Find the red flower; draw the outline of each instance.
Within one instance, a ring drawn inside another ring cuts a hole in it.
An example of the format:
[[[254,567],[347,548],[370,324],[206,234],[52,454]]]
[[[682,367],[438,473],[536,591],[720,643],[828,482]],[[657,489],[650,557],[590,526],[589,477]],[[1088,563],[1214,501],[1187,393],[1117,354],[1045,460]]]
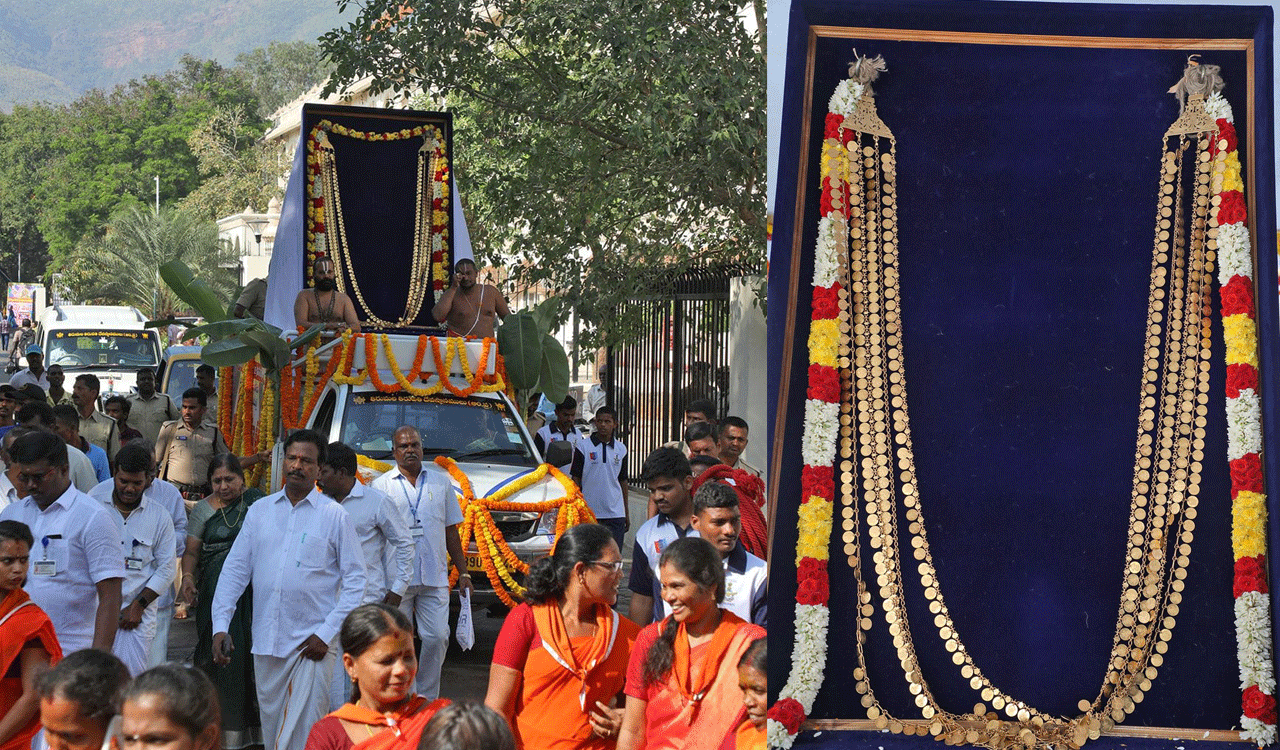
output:
[[[1251,365],[1241,363],[1227,365],[1226,393],[1229,398],[1238,398],[1242,390],[1251,389],[1257,392],[1258,388],[1258,374],[1256,369]]]
[[[839,138],[839,128],[843,121],[843,116],[835,113],[827,113],[825,121],[825,127],[824,138]]]
[[[802,468],[801,482],[802,486],[802,502],[807,502],[809,497],[816,496],[830,500],[834,500],[834,482],[833,467],[814,467],[807,465]]]
[[[1256,685],[1251,685],[1243,691],[1243,712],[1246,717],[1256,719],[1268,725],[1275,725],[1277,721],[1277,713],[1275,697],[1264,694]]]
[[[796,734],[806,717],[802,705],[793,698],[785,698],[777,701],[768,711],[768,717],[782,724],[787,730],[789,734]]]
[[[1217,137],[1213,138],[1210,143],[1210,153],[1216,156],[1218,149],[1218,145],[1221,140],[1227,140],[1226,150],[1228,153],[1237,149],[1237,135],[1233,125],[1220,117],[1216,122],[1219,129]]]
[[[1247,218],[1247,209],[1241,192],[1236,190],[1221,192],[1221,199],[1218,211],[1218,226],[1225,226],[1238,223],[1243,223]]]
[[[1223,317],[1239,314],[1245,314],[1252,320],[1255,316],[1252,285],[1248,279],[1240,275],[1234,275],[1228,283],[1220,288],[1220,293],[1222,304],[1222,313]]]
[[[1238,598],[1244,593],[1254,591],[1261,593],[1268,593],[1267,574],[1265,563],[1265,555],[1241,557],[1235,562],[1234,571],[1233,589],[1234,597]]]
[[[797,603],[803,605],[827,605],[829,598],[829,586],[826,576],[808,578],[800,582],[797,590],[796,599]]]
[[[824,177],[820,200],[820,215],[825,216],[833,212],[832,197],[832,191],[829,178]]]
[[[316,221],[314,227],[314,232],[319,233],[325,233],[325,226],[323,222]]]
[[[808,398],[830,403],[837,403],[840,398],[840,377],[835,369],[826,365],[812,364],[809,369],[809,379]]]
[[[830,287],[815,287],[813,293],[812,318],[816,320],[833,319],[837,317],[839,312],[839,298],[838,293],[841,286],[837,283]]]
[[[800,561],[797,567],[797,581],[801,582],[808,578],[820,575],[826,577],[826,562],[809,557],[803,557]]]
[[[1240,458],[1230,462],[1230,471],[1232,483],[1232,499],[1236,497],[1239,492],[1246,491],[1259,493],[1263,492],[1262,475],[1262,470],[1259,456],[1255,453],[1248,453]]]

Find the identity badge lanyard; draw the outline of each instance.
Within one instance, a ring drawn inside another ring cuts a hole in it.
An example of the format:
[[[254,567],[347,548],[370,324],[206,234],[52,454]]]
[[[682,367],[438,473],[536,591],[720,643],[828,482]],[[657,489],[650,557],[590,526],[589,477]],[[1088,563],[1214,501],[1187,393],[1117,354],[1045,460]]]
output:
[[[406,502],[410,504],[410,508],[414,519],[414,524],[411,530],[415,538],[423,536],[423,530],[419,516],[419,508],[422,498],[423,489],[425,488],[425,483],[416,485],[417,495],[415,500],[406,488],[405,493]],[[408,481],[407,478],[402,478],[402,481]]]
[[[138,539],[133,539],[130,554],[125,560],[125,564],[126,570],[135,571],[142,570],[142,558],[137,555],[137,548],[141,543]]]
[[[32,574],[36,576],[53,576],[57,574],[56,561],[48,558],[48,548],[51,540],[62,538],[60,534],[45,535],[41,541],[43,549],[43,559],[34,562]]]

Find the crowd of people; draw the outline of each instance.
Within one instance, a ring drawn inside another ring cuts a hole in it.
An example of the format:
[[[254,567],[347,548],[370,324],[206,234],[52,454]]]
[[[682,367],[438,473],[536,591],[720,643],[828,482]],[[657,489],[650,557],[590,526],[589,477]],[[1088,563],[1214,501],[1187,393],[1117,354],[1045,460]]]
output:
[[[451,571],[461,591],[473,588],[457,528],[464,518],[447,474],[424,461],[421,436],[407,425],[393,433],[395,466],[366,486],[359,480],[356,452],[307,429],[291,432],[283,443],[283,488],[270,496],[246,487],[244,467],[268,455],[235,456],[207,417],[208,389],[185,390],[179,407],[154,389],[154,372],[140,372],[136,395],[108,399],[119,419],[100,411],[96,377],[79,375],[65,404],[59,377],[41,370],[37,354],[23,384],[0,386],[0,629],[0,750],[155,744],[161,736],[185,748],[236,750],[263,744],[267,750],[410,750],[415,747],[554,748],[763,748],[764,632],[766,613],[764,563],[743,546],[742,519],[760,510],[738,459],[724,462],[735,474],[696,485],[688,454],[663,446],[645,459],[639,481],[648,487],[653,511],[634,534],[628,612],[617,612],[628,529],[626,449],[614,435],[616,415],[608,405],[596,409],[592,435],[578,437],[544,428],[535,440],[550,456],[558,450],[600,522],[572,527],[528,573],[526,600],[507,615],[499,634],[483,706],[441,700],[440,676],[448,644]],[[198,631],[193,670],[165,664],[174,605],[190,608]]]

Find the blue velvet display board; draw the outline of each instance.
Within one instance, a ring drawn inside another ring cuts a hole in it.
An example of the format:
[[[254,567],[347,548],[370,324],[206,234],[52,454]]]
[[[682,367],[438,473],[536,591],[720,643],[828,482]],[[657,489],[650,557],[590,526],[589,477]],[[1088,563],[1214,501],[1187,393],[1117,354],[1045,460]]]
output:
[[[395,321],[403,317],[410,283],[410,269],[413,252],[417,190],[417,154],[423,143],[422,137],[388,141],[368,141],[331,133],[346,236],[349,243],[351,266],[366,303],[379,318]],[[359,131],[387,133],[431,123],[441,128],[447,141],[451,167],[448,174],[449,196],[453,191],[453,134],[451,113],[308,104],[303,107],[302,128],[304,140],[318,121],[327,120]],[[443,209],[448,215],[448,233],[444,249],[445,267],[451,267],[453,230],[452,199],[443,200]],[[436,326],[430,312],[435,298],[429,294],[413,324],[417,326]],[[346,284],[362,321],[366,317],[351,287],[352,278],[348,272]],[[428,270],[428,285],[433,281]],[[430,181],[423,189],[430,191]]]
[[[1050,713],[1075,716],[1077,701],[1098,695],[1117,618],[1128,521],[1158,171],[1163,133],[1179,114],[1177,100],[1165,91],[1180,78],[1188,53],[1222,67],[1246,166],[1273,164],[1271,93],[1271,14],[1266,7],[1121,6],[976,2],[828,2],[797,0],[793,5],[770,278],[770,385],[779,416],[770,434],[777,480],[771,583],[770,686],[776,695],[788,676],[793,638],[794,564],[813,255],[819,212],[819,156],[827,101],[854,54],[883,55],[889,68],[874,85],[879,114],[897,138],[899,227],[904,351],[916,465],[929,538],[949,609],[976,664],[1004,691]],[[1161,674],[1127,725],[1213,729],[1234,728],[1240,713],[1231,588],[1230,482],[1227,470],[1222,331],[1215,291],[1212,374],[1202,489],[1186,595]],[[1268,497],[1276,499],[1275,420],[1276,263],[1274,174],[1259,172],[1246,176],[1257,267]],[[816,719],[864,719],[854,686],[853,614],[854,579],[837,538],[831,549],[831,625],[825,682],[811,716]],[[912,566],[907,569],[909,612],[925,676],[942,705],[964,713],[980,698],[959,675],[932,624]],[[876,597],[876,625],[868,636],[868,669],[878,698],[895,716],[917,717]],[[1033,35],[1114,38],[1116,43],[1063,40],[1022,43]],[[1214,39],[1253,40],[1252,48],[1223,49]],[[1019,34],[1005,43],[964,33]],[[1133,39],[1204,39],[1187,43],[1133,43]],[[963,34],[922,39],[917,30]],[[857,28],[905,30],[858,36]]]

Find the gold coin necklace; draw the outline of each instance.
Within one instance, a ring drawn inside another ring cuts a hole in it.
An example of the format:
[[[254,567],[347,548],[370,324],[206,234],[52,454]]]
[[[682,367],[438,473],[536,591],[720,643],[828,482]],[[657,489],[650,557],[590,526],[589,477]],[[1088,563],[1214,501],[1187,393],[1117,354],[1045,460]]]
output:
[[[1189,565],[1200,487],[1208,403],[1212,276],[1216,233],[1210,218],[1211,157],[1208,149],[1215,122],[1204,111],[1204,95],[1193,95],[1163,141],[1156,211],[1126,554],[1113,644],[1101,688],[1095,698],[1080,700],[1078,717],[1052,716],[998,688],[981,670],[964,643],[948,609],[928,540],[910,430],[900,311],[895,138],[876,112],[871,83],[885,67],[859,58],[849,72],[859,94],[855,106],[822,150],[830,165],[834,218],[840,292],[838,367],[841,385],[838,461],[844,550],[858,586],[855,685],[868,716],[879,728],[901,733],[928,733],[951,744],[965,743],[989,747],[1079,747],[1126,718],[1149,691],[1169,648]],[[980,700],[966,713],[944,710],[930,691],[917,655],[902,588],[904,566],[899,505],[904,509],[910,554],[936,630],[957,669]],[[875,612],[875,590],[908,687],[924,721],[910,722],[891,716],[874,696],[863,646]],[[863,578],[862,530],[865,525],[876,576],[874,590]]]

